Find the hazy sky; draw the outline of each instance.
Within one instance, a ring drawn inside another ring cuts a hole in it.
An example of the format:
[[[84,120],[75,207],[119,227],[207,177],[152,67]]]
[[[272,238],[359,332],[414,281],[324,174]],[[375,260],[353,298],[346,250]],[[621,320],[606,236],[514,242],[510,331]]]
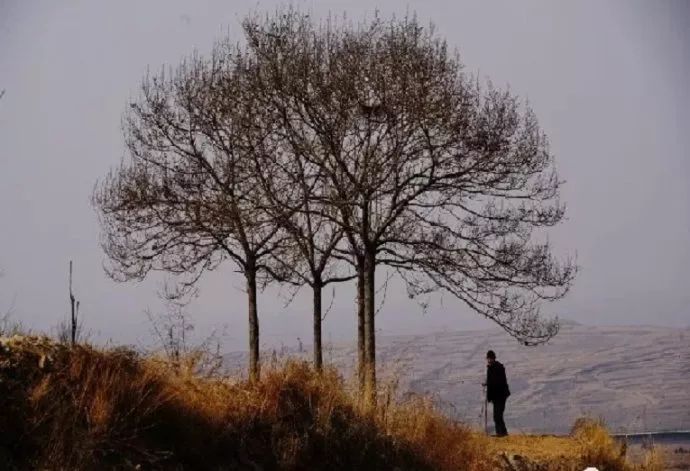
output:
[[[690,325],[690,1],[409,1],[296,1],[319,18],[331,12],[361,19],[378,8],[385,15],[415,10],[423,21],[432,20],[452,47],[457,47],[467,68],[528,99],[550,138],[561,176],[568,181],[562,195],[568,206],[568,220],[550,234],[558,255],[577,255],[581,272],[569,297],[544,311],[586,323]],[[116,284],[104,276],[96,216],[88,201],[94,184],[124,153],[119,117],[147,69],[175,63],[195,49],[207,53],[214,39],[228,31],[239,38],[239,21],[251,8],[272,9],[277,1],[64,1],[0,0],[0,88],[7,92],[0,102],[0,269],[0,311],[15,299],[14,318],[35,329],[50,330],[67,312],[67,269],[70,258],[75,262],[75,288],[87,326],[98,338],[124,342],[146,342],[148,327],[142,310],[162,308],[155,294],[160,277],[142,283]],[[203,280],[200,297],[189,307],[201,332],[226,324],[232,349],[245,347],[246,305],[242,281],[229,263]],[[392,283],[377,323],[383,333],[479,328],[489,325],[451,297],[436,297],[426,314],[405,297],[400,285]],[[270,289],[259,298],[262,345],[294,345],[298,336],[310,342],[309,292],[301,295],[286,309],[277,289]],[[332,309],[325,322],[325,339],[350,340],[355,334],[353,287],[339,289]]]

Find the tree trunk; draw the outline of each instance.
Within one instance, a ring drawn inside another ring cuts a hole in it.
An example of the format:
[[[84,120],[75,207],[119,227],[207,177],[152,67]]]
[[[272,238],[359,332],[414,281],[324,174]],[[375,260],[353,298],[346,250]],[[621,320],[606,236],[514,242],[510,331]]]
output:
[[[73,298],[72,300],[71,313],[71,345],[74,346],[76,345],[77,329],[77,318],[75,312],[75,302]]]
[[[69,293],[71,308],[71,318],[70,320],[71,334],[70,338],[72,347],[76,346],[76,327],[77,323],[75,309],[75,303],[76,299],[72,291],[72,262],[70,259],[69,268]]]
[[[364,321],[365,337],[365,397],[369,405],[373,408],[376,404],[376,362],[375,339],[375,253],[367,253],[365,257],[364,266],[365,269],[364,274],[365,284],[364,288],[365,300],[365,317]]]
[[[320,283],[315,283],[313,287],[313,343],[314,365],[317,372],[321,372],[323,367],[322,346],[322,287]]]
[[[360,393],[364,394],[365,386],[365,366],[366,362],[365,343],[365,297],[364,288],[365,284],[363,266],[361,265],[357,267],[358,274],[357,283],[357,295],[358,337],[357,341],[358,361],[358,375],[359,389]]]
[[[248,263],[245,272],[247,285],[248,303],[249,339],[249,357],[250,355],[249,376],[251,381],[255,381],[259,379],[260,375],[259,340],[259,324],[257,306],[257,296],[256,269],[254,263]]]

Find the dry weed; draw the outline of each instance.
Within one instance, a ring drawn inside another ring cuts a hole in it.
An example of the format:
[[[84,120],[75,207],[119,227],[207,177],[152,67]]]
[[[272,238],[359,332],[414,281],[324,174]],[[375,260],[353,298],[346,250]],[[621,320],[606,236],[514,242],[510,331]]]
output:
[[[566,469],[564,463],[586,463],[606,470],[662,470],[658,455],[651,453],[639,469],[627,464],[620,448],[601,424],[588,420],[577,422],[571,438],[542,439],[520,436],[499,441],[445,417],[428,398],[396,396],[395,382],[381,391],[378,408],[364,409],[356,393],[333,368],[317,374],[304,362],[288,360],[265,369],[261,380],[253,383],[222,377],[195,376],[195,367],[181,368],[154,357],[143,357],[123,349],[104,351],[86,346],[71,348],[42,339],[19,338],[0,342],[0,406],[5,412],[0,418],[0,459],[6,460],[8,469],[117,469],[238,469],[333,470],[368,469],[489,471],[499,469],[498,456],[512,449],[541,460],[546,469]],[[534,451],[545,446],[553,449]]]

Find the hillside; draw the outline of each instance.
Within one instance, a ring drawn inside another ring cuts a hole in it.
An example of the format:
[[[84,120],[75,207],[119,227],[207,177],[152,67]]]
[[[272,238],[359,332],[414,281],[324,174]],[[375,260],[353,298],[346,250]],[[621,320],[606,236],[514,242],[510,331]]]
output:
[[[602,417],[613,431],[690,430],[690,330],[654,327],[594,327],[566,325],[551,343],[538,347],[524,347],[497,331],[469,332],[449,332],[423,338],[392,338],[382,340],[380,358],[385,362],[401,365],[404,381],[411,391],[437,394],[441,401],[453,406],[456,417],[475,423],[481,404],[481,383],[484,373],[484,355],[489,348],[495,350],[507,369],[512,392],[506,417],[514,429],[544,433],[566,433],[575,419],[584,415]],[[423,345],[418,355],[412,347],[419,343]]]
[[[451,331],[422,335],[393,336],[379,335],[377,342],[380,377],[399,380],[399,391],[433,395],[448,415],[467,423],[484,426],[481,410],[483,400],[481,384],[484,376],[486,351],[493,348],[506,368],[512,393],[506,411],[506,420],[512,430],[533,433],[567,433],[575,419],[584,416],[601,417],[614,432],[623,433],[690,429],[690,329],[640,326],[618,327],[593,327],[565,321],[559,334],[546,346],[524,347],[499,330],[467,331]],[[354,348],[349,344],[326,347],[326,359],[344,371],[351,372],[356,358]],[[236,364],[243,361],[243,355],[230,355],[229,361]],[[304,357],[308,358],[309,346],[305,346]]]
[[[643,456],[635,467],[626,461],[624,448],[615,442],[599,424],[586,421],[578,423],[570,437],[547,437],[515,436],[504,439],[490,438],[466,425],[447,419],[424,398],[409,398],[401,403],[382,394],[377,409],[363,408],[334,369],[316,376],[305,363],[292,361],[264,372],[260,381],[251,384],[226,377],[200,378],[190,373],[188,368],[122,349],[103,350],[84,345],[69,348],[45,338],[15,336],[0,339],[0,458],[3,470],[43,469],[48,470],[305,470],[417,470],[518,471],[582,469],[592,464],[611,471],[660,471],[661,465],[654,453]]]

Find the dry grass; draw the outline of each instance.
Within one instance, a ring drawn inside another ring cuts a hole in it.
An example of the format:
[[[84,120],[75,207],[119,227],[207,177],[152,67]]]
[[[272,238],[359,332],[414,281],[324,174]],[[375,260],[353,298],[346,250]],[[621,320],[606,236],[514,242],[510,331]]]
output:
[[[577,457],[580,453],[580,448],[577,443],[572,437],[566,436],[538,435],[511,435],[507,437],[497,438],[492,438],[489,442],[489,446],[493,454],[497,455],[503,453],[511,455],[527,456],[536,461],[543,462],[553,462],[559,459]]]
[[[609,433],[601,421],[584,418],[576,421],[570,436],[530,435],[515,435],[503,438],[492,438],[490,444],[491,454],[496,455],[504,454],[509,456],[514,455],[528,457],[530,461],[547,465],[549,470],[580,470],[586,467],[595,467],[600,470],[631,471],[660,471],[664,469],[661,457],[655,450],[650,450],[642,459],[641,463],[632,464],[627,458],[627,446],[615,440]]]
[[[629,464],[626,458],[627,446],[614,440],[610,435],[601,421],[585,418],[576,421],[571,434],[578,444],[581,454],[586,461],[601,469],[615,469],[635,471],[662,471],[664,468],[661,456],[653,449],[644,455],[642,463],[635,465]]]
[[[305,363],[289,362],[265,372],[258,383],[237,382],[227,378],[202,378],[172,369],[164,362],[122,350],[102,351],[84,345],[71,349],[40,338],[18,338],[0,341],[0,408],[0,461],[8,462],[7,469],[229,469],[337,470],[342,469],[457,470],[479,471],[501,469],[500,452],[516,453],[544,463],[543,469],[560,469],[564,462],[581,464],[590,459],[609,470],[634,470],[620,455],[620,448],[599,425],[580,424],[571,438],[525,437],[494,440],[442,416],[427,399],[413,398],[403,402],[385,399],[376,411],[365,411],[334,369],[317,376]],[[652,462],[645,470],[657,470]]]

